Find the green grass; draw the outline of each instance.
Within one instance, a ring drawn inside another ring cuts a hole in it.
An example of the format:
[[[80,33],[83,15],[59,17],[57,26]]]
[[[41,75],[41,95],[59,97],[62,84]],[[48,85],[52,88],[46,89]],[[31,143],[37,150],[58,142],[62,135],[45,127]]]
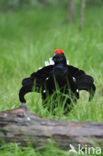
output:
[[[0,98],[1,96],[0,105],[0,111],[15,108],[20,104],[18,94],[21,84],[22,79],[29,76],[32,72],[36,71],[39,67],[44,66],[44,61],[53,56],[53,52],[56,48],[60,48],[64,50],[66,57],[70,60],[70,64],[84,70],[88,74],[92,75],[95,80],[95,84],[97,88],[95,96],[92,102],[88,102],[88,95],[85,95],[85,92],[81,93],[81,99],[77,101],[79,102],[73,107],[72,111],[65,115],[63,115],[62,110],[58,112],[58,108],[55,116],[50,112],[48,112],[46,108],[44,109],[42,105],[41,96],[36,93],[29,94],[26,96],[27,102],[27,107],[38,115],[46,117],[52,119],[67,120],[74,121],[90,121],[103,122],[103,58],[103,7],[95,7],[87,8],[85,14],[85,21],[83,31],[80,33],[78,29],[79,27],[79,11],[72,23],[67,23],[66,10],[62,8],[42,8],[38,8],[24,9],[18,12],[0,13]],[[4,146],[5,151],[0,150],[0,155],[18,155],[29,155],[33,156],[38,155],[60,155],[57,153],[61,153],[65,155],[69,154],[53,146],[47,148],[46,152],[37,151],[30,147],[23,149],[23,150],[15,144],[16,145]]]

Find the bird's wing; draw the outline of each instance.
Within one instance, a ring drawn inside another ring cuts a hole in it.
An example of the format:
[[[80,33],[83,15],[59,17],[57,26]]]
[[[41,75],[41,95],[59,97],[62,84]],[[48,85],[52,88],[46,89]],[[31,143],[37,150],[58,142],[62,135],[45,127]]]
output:
[[[44,68],[40,69],[36,72],[32,73],[30,77],[29,78],[25,78],[22,82],[22,85],[25,86],[30,85],[31,86],[35,85],[34,88],[35,86],[35,91],[40,91],[40,89],[43,85],[45,81],[46,78],[48,78],[53,67],[53,65],[49,65],[51,66],[42,67]]]
[[[37,91],[35,92],[40,92],[42,88],[45,83],[45,79],[48,78],[53,67],[52,65],[48,66],[47,66],[41,69],[36,72],[32,73],[30,77],[23,79],[22,83],[22,87],[19,92],[19,98],[22,103],[25,103],[26,101],[24,97],[26,93],[27,94],[28,92]]]
[[[89,101],[92,100],[93,97],[95,92],[96,88],[94,84],[94,80],[91,76],[87,75],[81,75],[77,80],[78,91],[79,90],[85,90],[89,92],[90,96],[89,97]]]
[[[76,78],[76,79],[82,75],[85,75],[85,73],[82,69],[81,71],[80,69],[70,65],[68,65],[68,69],[72,77]]]
[[[89,92],[90,94],[89,100],[91,100],[93,98],[96,88],[94,84],[94,80],[93,77],[92,77],[88,75],[86,75],[86,73],[84,71],[72,66],[68,66],[68,69],[72,77],[76,79],[76,82],[78,90],[85,90]]]

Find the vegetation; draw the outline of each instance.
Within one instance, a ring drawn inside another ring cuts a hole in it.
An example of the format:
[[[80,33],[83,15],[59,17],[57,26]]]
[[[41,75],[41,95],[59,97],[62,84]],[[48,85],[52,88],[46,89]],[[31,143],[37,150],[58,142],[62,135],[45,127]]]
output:
[[[73,22],[69,23],[67,21],[66,9],[61,7],[48,7],[44,9],[42,6],[32,7],[27,7],[27,6],[21,10],[7,13],[0,12],[0,94],[1,98],[0,103],[0,111],[4,110],[11,109],[18,107],[20,103],[18,97],[18,93],[21,86],[21,82],[24,77],[28,77],[32,72],[37,71],[39,67],[44,66],[44,61],[53,56],[53,51],[57,48],[63,49],[67,58],[70,62],[70,64],[82,69],[87,73],[94,77],[97,89],[93,101],[88,102],[88,95],[85,95],[85,91],[81,93],[81,98],[78,102],[73,108],[72,111],[65,115],[63,115],[62,107],[59,105],[56,111],[56,116],[52,112],[48,112],[46,108],[43,108],[41,98],[39,94],[35,93],[29,94],[26,96],[27,102],[27,107],[38,115],[46,117],[52,119],[67,120],[74,121],[90,121],[103,122],[103,62],[103,22],[102,18],[103,12],[103,6],[88,7],[85,11],[85,19],[83,31],[79,33],[79,28],[80,12],[77,8],[77,13]],[[0,155],[5,156],[13,155],[17,156],[28,155],[35,156],[44,155],[68,155],[68,152],[64,152],[54,145],[46,146],[46,151],[35,150],[31,146],[27,148],[21,148],[16,144],[7,145],[3,144],[0,151]]]

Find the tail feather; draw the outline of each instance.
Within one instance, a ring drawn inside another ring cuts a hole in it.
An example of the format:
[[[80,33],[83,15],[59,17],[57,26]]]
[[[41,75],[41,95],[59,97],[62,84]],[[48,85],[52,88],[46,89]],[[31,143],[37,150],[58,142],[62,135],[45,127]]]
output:
[[[26,93],[27,94],[29,92],[35,91],[38,92],[40,91],[40,87],[38,83],[36,81],[36,83],[30,78],[32,77],[23,79],[22,84],[23,85],[19,92],[19,98],[22,103],[26,103],[26,101],[24,97]]]
[[[28,85],[33,84],[33,80],[32,82],[31,78],[25,78],[24,80],[23,78],[22,85],[24,86]]]
[[[32,92],[32,86],[28,85],[30,86],[24,86],[20,89],[19,94],[19,98],[22,103],[26,103],[26,101],[24,97],[26,93],[31,92]]]
[[[96,88],[94,84],[93,85],[94,80],[91,76],[87,75],[83,75],[77,79],[77,83],[79,91],[80,90],[85,90],[89,92],[90,96],[89,97],[89,101],[92,100],[93,97],[95,93]]]

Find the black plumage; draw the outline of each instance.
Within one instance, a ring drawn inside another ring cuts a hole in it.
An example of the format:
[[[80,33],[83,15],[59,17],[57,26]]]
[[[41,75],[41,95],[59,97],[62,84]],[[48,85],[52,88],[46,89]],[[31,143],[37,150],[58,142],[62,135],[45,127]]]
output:
[[[54,65],[49,65],[41,69],[36,72],[32,73],[30,77],[23,80],[22,83],[22,88],[20,89],[19,96],[21,103],[25,103],[26,101],[24,97],[26,93],[34,91],[43,93],[42,94],[42,98],[43,102],[56,91],[56,85],[57,85],[61,93],[65,93],[67,95],[72,95],[71,97],[76,100],[77,99],[79,98],[79,91],[81,90],[85,90],[89,92],[90,93],[89,100],[90,100],[93,98],[96,88],[94,84],[94,80],[91,76],[87,75],[86,74],[84,71],[70,65],[67,65],[67,63],[66,59],[62,50],[56,50],[53,58],[52,58],[54,62]],[[68,97],[66,101],[66,105],[67,105],[71,103],[71,99]],[[58,97],[58,94],[57,95]]]

